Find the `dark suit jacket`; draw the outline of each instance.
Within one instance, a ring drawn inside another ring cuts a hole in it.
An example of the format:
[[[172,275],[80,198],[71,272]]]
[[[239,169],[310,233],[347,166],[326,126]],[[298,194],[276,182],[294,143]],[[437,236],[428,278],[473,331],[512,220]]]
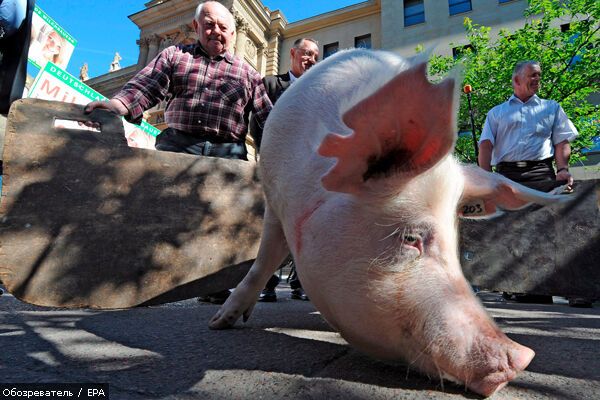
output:
[[[282,94],[291,84],[289,73],[287,72],[284,74],[264,77],[263,81],[269,98],[274,105]],[[259,150],[262,137],[262,131],[253,117],[250,126],[250,132],[252,137],[253,137],[257,147]]]
[[[291,84],[290,79],[289,72],[284,74],[264,77],[263,82],[266,88],[268,96],[273,104],[274,105],[279,98],[283,93]]]

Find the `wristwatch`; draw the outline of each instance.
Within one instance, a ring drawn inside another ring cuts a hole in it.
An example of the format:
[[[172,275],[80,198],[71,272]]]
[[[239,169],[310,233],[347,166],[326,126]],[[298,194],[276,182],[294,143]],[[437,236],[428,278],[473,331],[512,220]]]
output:
[[[558,173],[562,171],[563,171],[563,170],[568,172],[569,171],[568,167],[564,167],[557,169],[556,173],[557,172]]]

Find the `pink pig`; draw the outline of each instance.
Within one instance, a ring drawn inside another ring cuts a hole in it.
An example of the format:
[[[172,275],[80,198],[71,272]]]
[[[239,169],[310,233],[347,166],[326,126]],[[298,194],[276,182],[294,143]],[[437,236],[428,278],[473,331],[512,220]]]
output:
[[[546,204],[565,200],[563,196],[537,192],[473,166],[460,165],[451,155],[456,137],[457,82],[450,78],[435,86],[426,80],[426,63],[413,64],[389,52],[353,50],[340,52],[312,68],[279,99],[266,124],[259,167],[267,201],[263,234],[257,258],[248,274],[209,323],[214,330],[232,327],[240,316],[248,318],[265,283],[291,250],[305,291],[326,321],[357,349],[380,359],[403,359],[425,373],[465,384],[471,390],[487,397],[504,386],[529,364],[535,353],[505,336],[485,311],[462,274],[457,247],[457,215],[466,203],[482,217],[496,213],[501,209],[519,209],[531,202]]]

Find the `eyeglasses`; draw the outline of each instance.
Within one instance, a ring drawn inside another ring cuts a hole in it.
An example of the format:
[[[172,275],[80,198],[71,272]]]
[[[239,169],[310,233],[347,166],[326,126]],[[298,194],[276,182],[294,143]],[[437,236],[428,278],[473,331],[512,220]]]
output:
[[[318,57],[319,53],[312,50],[304,49],[300,48],[296,48],[297,51],[299,51],[302,57],[313,58],[318,61]]]

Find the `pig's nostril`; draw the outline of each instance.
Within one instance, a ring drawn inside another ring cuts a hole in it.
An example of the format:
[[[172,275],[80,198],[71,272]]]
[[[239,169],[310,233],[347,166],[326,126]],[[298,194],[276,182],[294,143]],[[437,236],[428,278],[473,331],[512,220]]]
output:
[[[508,384],[508,380],[507,382],[505,382],[497,386],[492,393],[491,393],[487,396],[490,396],[495,393],[502,389],[503,388]]]
[[[477,382],[473,382],[468,385],[469,389],[485,397],[489,397],[507,385],[509,381],[505,379],[499,380],[494,377],[487,377],[489,378]]]
[[[506,352],[507,362],[506,369],[499,370],[468,384],[468,387],[475,392],[486,397],[490,396],[508,384],[512,380],[516,378],[517,374],[527,367],[535,355],[534,351],[515,342],[511,342]]]

